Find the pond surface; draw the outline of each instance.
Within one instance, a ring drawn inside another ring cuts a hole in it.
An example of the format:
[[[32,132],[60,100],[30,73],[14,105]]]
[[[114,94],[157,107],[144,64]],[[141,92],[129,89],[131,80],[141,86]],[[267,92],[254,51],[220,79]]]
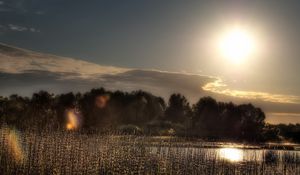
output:
[[[158,137],[126,136],[101,135],[95,134],[87,135],[74,132],[44,132],[40,133],[30,132],[21,133],[11,129],[5,128],[0,128],[0,170],[1,174],[229,174],[277,174],[300,175],[300,152],[295,150],[280,150],[262,149],[258,146],[240,144],[223,142],[215,142],[189,141],[178,138]]]

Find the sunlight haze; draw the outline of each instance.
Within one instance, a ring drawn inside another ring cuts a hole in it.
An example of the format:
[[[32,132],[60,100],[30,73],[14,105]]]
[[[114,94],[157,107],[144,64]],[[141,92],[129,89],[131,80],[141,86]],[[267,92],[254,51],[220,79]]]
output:
[[[250,1],[191,1],[187,2],[179,1],[156,1],[146,2],[132,1],[132,3],[111,1],[90,1],[83,4],[77,0],[71,1],[25,1],[11,0],[13,1],[1,1],[0,8],[0,41],[5,44],[38,52],[45,53],[82,60],[102,66],[102,70],[94,72],[111,72],[110,68],[103,70],[104,66],[115,67],[117,72],[122,72],[127,69],[154,70],[202,75],[213,77],[217,80],[204,85],[198,83],[198,87],[203,88],[210,93],[225,95],[225,99],[246,102],[254,102],[258,101],[275,103],[261,106],[270,114],[280,112],[269,106],[276,106],[276,103],[290,104],[297,104],[292,110],[282,109],[281,113],[289,113],[293,116],[300,115],[300,82],[298,65],[300,64],[298,31],[300,24],[296,17],[299,10],[299,2],[295,1],[296,5],[290,5],[293,3]],[[38,67],[30,62],[19,64],[15,60],[10,63],[1,64],[1,70],[7,73],[18,72]],[[52,65],[51,70],[66,69],[65,71],[72,69],[71,67],[62,67],[61,63],[56,68]],[[41,64],[38,69],[50,67],[39,61],[33,61]],[[89,71],[93,73],[93,69],[81,69],[82,73]],[[193,95],[198,97],[205,95],[200,92]],[[2,95],[11,90],[3,88]],[[135,85],[127,85],[131,89],[135,89]],[[39,87],[33,88],[31,92],[37,91]],[[154,93],[158,92],[156,88],[151,88]],[[160,91],[158,95],[166,95]]]
[[[294,0],[126,0],[0,0],[0,175],[32,175],[47,174],[71,175],[75,174],[90,175],[145,175],[199,175],[300,175],[300,0]]]

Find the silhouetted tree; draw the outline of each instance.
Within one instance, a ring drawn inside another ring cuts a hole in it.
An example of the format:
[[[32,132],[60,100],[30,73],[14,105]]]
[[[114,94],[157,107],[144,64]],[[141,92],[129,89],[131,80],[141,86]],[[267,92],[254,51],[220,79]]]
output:
[[[221,125],[219,126],[221,131],[220,134],[221,137],[225,138],[236,139],[239,137],[239,133],[241,132],[241,116],[239,111],[236,105],[231,102],[229,103],[223,103],[219,102],[219,107],[220,119]]]
[[[264,113],[260,108],[256,108],[251,104],[245,104],[243,105],[239,105],[238,108],[239,111],[241,116],[241,130],[240,137],[247,140],[256,141],[261,140],[261,134],[263,130],[265,124],[264,122],[265,118],[265,114]]]
[[[300,125],[264,125],[265,113],[259,108],[255,107],[251,104],[236,105],[231,102],[229,103],[218,102],[214,99],[210,97],[203,97],[191,108],[189,103],[183,95],[179,94],[172,94],[169,99],[168,105],[166,106],[164,99],[140,90],[129,93],[120,91],[111,92],[99,87],[83,94],[79,93],[75,95],[72,93],[61,94],[55,96],[45,91],[41,91],[33,94],[31,98],[27,98],[16,95],[12,95],[8,98],[0,97],[0,122],[15,126],[21,129],[28,129],[33,128],[42,129],[46,128],[51,129],[65,128],[66,124],[66,120],[65,111],[71,109],[78,109],[81,113],[83,117],[83,128],[87,130],[101,130],[105,129],[112,130],[123,128],[139,128],[142,133],[155,134],[162,135],[166,134],[173,135],[198,136],[207,138],[235,139],[252,141],[269,140],[276,140],[281,137],[294,141],[300,141]]]
[[[6,109],[7,100],[8,99],[1,96],[0,97],[0,123],[1,125],[4,121],[4,113]]]
[[[217,137],[219,136],[220,126],[221,126],[220,119],[221,119],[219,113],[218,104],[216,100],[210,97],[202,97],[193,107],[193,120],[192,118],[193,128],[198,132],[203,132],[198,134],[210,137]]]
[[[103,88],[98,88],[100,89],[93,89],[89,92],[85,93],[79,102],[79,107],[84,117],[83,126],[87,129],[95,129],[104,127],[105,123],[105,120],[104,122],[106,116],[107,110],[106,108],[99,108],[96,104],[97,97],[104,95],[106,95],[107,91]]]
[[[30,99],[29,113],[33,116],[28,116],[31,118],[28,122],[32,123],[33,125],[39,129],[47,127],[51,128],[55,127],[56,129],[57,125],[57,117],[55,108],[54,103],[54,95],[49,93],[45,91],[41,91],[33,94],[31,100]]]
[[[290,141],[292,141],[300,143],[300,124],[287,124],[289,125],[284,124],[280,124],[276,126],[279,130],[279,135]]]
[[[21,127],[23,123],[21,123],[25,120],[28,107],[29,100],[26,98],[21,97],[17,95],[12,95],[8,98],[10,99],[3,99],[1,103],[2,108],[1,111],[1,117],[7,124],[11,125],[15,125],[19,127]]]
[[[279,129],[276,125],[266,124],[264,128],[263,127],[263,132],[259,134],[262,135],[264,141],[278,141],[280,140],[279,135],[280,130]]]
[[[191,114],[191,109],[189,104],[187,100],[183,95],[179,94],[172,94],[169,99],[168,105],[165,111],[165,120],[167,120],[176,123],[182,123],[188,120]]]

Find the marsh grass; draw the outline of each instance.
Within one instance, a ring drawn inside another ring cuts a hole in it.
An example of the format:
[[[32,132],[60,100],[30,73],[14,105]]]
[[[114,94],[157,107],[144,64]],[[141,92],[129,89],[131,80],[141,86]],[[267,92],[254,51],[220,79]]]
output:
[[[84,134],[77,132],[42,132],[40,133],[27,131],[20,133],[13,129],[7,128],[0,128],[0,170],[1,174],[109,174],[230,174],[282,174],[295,175],[300,174],[300,153],[296,151],[280,150],[252,149],[243,149],[243,158],[239,161],[230,161],[220,156],[219,147],[213,147],[213,143],[198,142],[196,141],[184,142],[178,138],[160,137],[127,136],[123,136],[96,134]]]

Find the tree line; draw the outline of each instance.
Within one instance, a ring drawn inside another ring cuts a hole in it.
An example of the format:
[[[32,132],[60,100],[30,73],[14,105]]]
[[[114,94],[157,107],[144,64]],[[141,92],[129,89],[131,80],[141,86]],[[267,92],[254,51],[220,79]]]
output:
[[[173,135],[189,137],[197,137],[218,140],[261,141],[287,139],[298,142],[300,141],[300,125],[270,125],[265,123],[265,114],[261,109],[250,104],[242,104],[238,105],[233,103],[218,102],[211,97],[201,97],[195,104],[191,105],[186,98],[186,97],[180,94],[172,94],[166,103],[163,98],[155,96],[147,92],[141,91],[126,92],[118,91],[109,91],[102,88],[97,88],[85,93],[68,93],[56,95],[43,91],[33,94],[31,98],[14,95],[8,97],[0,97],[0,123],[15,127],[21,130],[29,129],[44,130],[42,129],[55,130],[67,130],[69,129],[87,132],[99,131],[108,132],[117,132],[123,134],[168,135]],[[72,111],[71,116],[76,117],[76,125],[72,126],[68,124],[70,117],[68,111]]]

